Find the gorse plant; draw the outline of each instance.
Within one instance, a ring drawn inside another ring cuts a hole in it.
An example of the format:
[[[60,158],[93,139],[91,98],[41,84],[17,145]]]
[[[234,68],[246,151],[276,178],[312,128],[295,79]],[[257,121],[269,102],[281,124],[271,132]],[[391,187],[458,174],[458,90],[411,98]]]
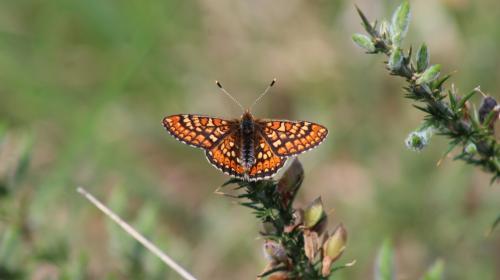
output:
[[[407,85],[405,89],[406,97],[415,101],[414,107],[426,113],[421,127],[411,133],[406,140],[406,144],[411,150],[420,151],[429,143],[430,137],[434,134],[446,136],[449,140],[449,145],[443,157],[447,155],[457,148],[461,148],[454,158],[479,167],[492,174],[492,183],[500,178],[500,146],[494,134],[494,125],[499,116],[500,107],[495,99],[482,93],[479,87],[464,95],[459,95],[454,86],[446,87],[446,83],[450,75],[441,75],[441,66],[438,64],[430,65],[430,52],[425,43],[421,45],[414,56],[411,47],[407,50],[402,47],[402,43],[408,31],[410,23],[410,5],[408,1],[404,1],[393,14],[391,22],[385,21],[371,23],[361,10],[357,8],[364,28],[369,35],[353,34],[353,41],[370,54],[382,53],[388,57],[386,65],[391,74],[405,78]],[[480,93],[484,96],[478,110],[471,104],[470,100],[476,93]]]
[[[261,234],[265,240],[264,245],[264,253],[270,262],[258,278],[269,276],[269,279],[327,279],[336,270],[350,266],[354,263],[337,266],[333,265],[343,253],[347,240],[347,231],[341,223],[330,234],[326,229],[328,218],[320,198],[313,201],[304,209],[293,209],[293,203],[304,177],[303,167],[296,158],[280,180],[247,181],[236,179],[232,179],[225,183],[223,187],[232,184],[238,184],[237,190],[243,189],[243,193],[236,196],[240,204],[253,210],[256,216],[263,224],[264,229]]]

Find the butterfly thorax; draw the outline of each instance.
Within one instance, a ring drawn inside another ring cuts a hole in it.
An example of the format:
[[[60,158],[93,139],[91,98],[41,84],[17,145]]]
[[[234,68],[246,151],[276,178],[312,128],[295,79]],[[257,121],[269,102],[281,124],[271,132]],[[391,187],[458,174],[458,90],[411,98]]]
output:
[[[255,123],[252,115],[248,111],[243,114],[240,122],[241,144],[240,157],[241,163],[245,170],[249,170],[255,162],[255,153],[254,155],[255,149],[254,145],[255,143]]]

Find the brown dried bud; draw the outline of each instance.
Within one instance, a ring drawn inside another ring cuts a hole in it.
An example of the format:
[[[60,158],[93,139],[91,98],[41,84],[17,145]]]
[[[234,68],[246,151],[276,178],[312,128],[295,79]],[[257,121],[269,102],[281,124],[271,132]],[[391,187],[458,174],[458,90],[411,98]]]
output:
[[[286,280],[290,279],[287,273],[283,272],[277,272],[275,273],[274,273],[270,276],[267,278],[270,280]]]
[[[286,171],[281,178],[278,183],[277,191],[281,194],[282,203],[286,208],[292,203],[296,193],[300,187],[304,178],[304,171],[302,165],[298,159],[299,158],[295,158],[292,163]]]
[[[320,247],[320,242],[319,237],[317,232],[308,230],[306,229],[303,234],[304,240],[304,246],[305,254],[309,261],[312,263],[318,254]]]

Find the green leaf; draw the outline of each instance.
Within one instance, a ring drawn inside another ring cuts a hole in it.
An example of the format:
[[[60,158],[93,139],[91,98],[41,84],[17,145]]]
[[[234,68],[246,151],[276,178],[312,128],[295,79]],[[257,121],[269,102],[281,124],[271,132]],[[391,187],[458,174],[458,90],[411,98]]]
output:
[[[457,105],[457,109],[460,109],[464,107],[466,102],[478,91],[475,89],[473,90],[463,97],[462,97]]]
[[[454,111],[456,111],[457,105],[457,100],[455,94],[454,95],[453,91],[449,91],[448,94],[448,95],[450,102],[450,108]]]
[[[390,280],[395,279],[394,271],[393,248],[391,243],[389,239],[386,239],[383,244],[378,253],[375,266],[375,280]]]
[[[408,31],[409,26],[410,22],[410,3],[406,0],[396,9],[392,16],[391,31],[393,44],[396,46],[400,46],[402,41],[405,37]]]
[[[439,280],[443,279],[444,266],[444,262],[441,260],[437,260],[429,269],[423,277],[422,280]]]
[[[332,273],[334,272],[342,269],[351,267],[355,265],[356,264],[356,260],[354,260],[350,262],[339,266],[333,267],[332,271],[330,272]]]
[[[437,89],[441,89],[441,88],[446,81],[451,77],[451,74],[447,74],[443,77],[439,77],[441,78],[435,80],[432,84],[432,88]]]
[[[447,148],[441,157],[441,159],[447,158],[445,157],[448,156],[449,152],[450,154],[452,150],[453,152],[453,148],[454,150],[458,144],[457,142],[453,142],[449,143]]]
[[[266,271],[258,276],[259,278],[261,277],[265,277],[270,275],[276,272],[282,271],[286,271],[287,269],[287,267],[285,266],[278,266],[276,267],[271,269],[267,271]]]
[[[368,36],[361,34],[354,34],[352,37],[353,42],[358,46],[364,49],[368,52],[371,53],[375,52],[376,49],[375,46],[372,41]]]
[[[387,64],[389,69],[393,72],[396,72],[400,70],[402,66],[403,60],[403,53],[401,49],[399,48],[397,48],[392,51]]]
[[[421,73],[422,72],[428,67],[430,60],[430,56],[426,45],[425,43],[421,45],[421,46],[417,52],[417,72]]]
[[[358,13],[362,20],[362,23],[365,29],[372,37],[376,37],[377,35],[377,33],[372,25],[361,10],[360,10],[358,6],[355,6]]]
[[[425,84],[427,84],[433,81],[439,77],[441,68],[441,65],[437,64],[430,67],[416,80],[416,84],[420,85]]]

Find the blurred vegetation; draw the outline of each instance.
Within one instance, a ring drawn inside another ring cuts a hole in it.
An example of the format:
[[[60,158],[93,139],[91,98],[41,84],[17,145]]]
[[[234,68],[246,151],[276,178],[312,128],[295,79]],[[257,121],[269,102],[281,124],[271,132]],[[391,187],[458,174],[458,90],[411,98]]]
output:
[[[349,231],[349,242],[343,260],[357,259],[355,267],[335,272],[335,279],[373,279],[378,247],[389,236],[392,241],[396,279],[419,279],[437,259],[445,261],[444,274],[447,279],[500,279],[500,234],[498,229],[484,236],[499,212],[500,190],[497,185],[489,186],[489,175],[459,162],[446,161],[435,167],[448,143],[437,138],[419,155],[407,150],[402,139],[418,125],[423,116],[401,98],[402,82],[389,77],[382,68],[383,58],[361,56],[349,38],[360,29],[358,16],[351,1],[238,1],[220,0],[182,1],[99,1],[65,0],[43,1],[24,0],[0,2],[0,278],[15,279],[130,279],[145,278],[178,279],[171,272],[83,200],[74,189],[82,184],[201,279],[229,279],[254,277],[258,268],[265,266],[257,224],[249,212],[212,193],[227,178],[208,164],[200,151],[181,145],[166,135],[160,123],[163,116],[176,113],[200,113],[230,118],[239,116],[239,110],[217,92],[212,80],[219,79],[244,105],[250,103],[274,76],[279,82],[253,113],[260,117],[314,120],[328,127],[332,135],[319,148],[300,157],[307,175],[296,205],[300,208],[321,194],[325,207],[335,207],[335,217],[340,217]],[[408,41],[426,41],[434,60],[442,63],[444,73],[455,72],[454,81],[460,89],[472,89],[480,83],[483,91],[498,98],[500,90],[500,31],[500,2],[493,0],[412,0],[413,19]],[[361,1],[355,2],[372,18],[390,14],[400,1]]]

